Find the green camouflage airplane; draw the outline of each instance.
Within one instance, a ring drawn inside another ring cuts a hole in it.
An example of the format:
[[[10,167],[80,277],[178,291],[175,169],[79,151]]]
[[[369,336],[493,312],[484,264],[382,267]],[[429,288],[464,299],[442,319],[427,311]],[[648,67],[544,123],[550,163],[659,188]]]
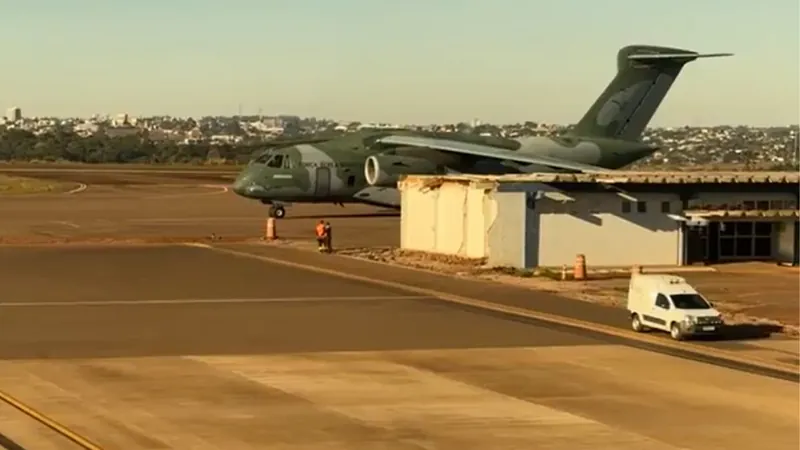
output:
[[[405,174],[435,174],[458,173],[492,174],[546,172],[603,172],[621,168],[654,153],[658,148],[640,142],[641,135],[685,64],[701,57],[728,56],[732,54],[700,54],[686,50],[664,47],[633,45],[620,49],[617,56],[617,74],[584,116],[568,134],[557,137],[530,137],[510,139],[453,133],[436,133],[407,130],[377,130],[356,132],[333,138],[320,138],[274,144],[257,157],[239,174],[232,187],[235,194],[271,205],[270,216],[279,218],[285,215],[284,205],[292,203],[363,203],[399,209],[400,201],[397,183]]]

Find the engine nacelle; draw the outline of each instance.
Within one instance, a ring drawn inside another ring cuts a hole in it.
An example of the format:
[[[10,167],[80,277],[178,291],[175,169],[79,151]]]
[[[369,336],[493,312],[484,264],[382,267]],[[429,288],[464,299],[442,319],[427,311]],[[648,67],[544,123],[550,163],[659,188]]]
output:
[[[372,186],[379,187],[396,187],[400,177],[404,175],[411,174],[428,175],[440,173],[436,163],[430,161],[424,158],[394,155],[379,154],[371,156],[366,159],[364,172],[366,181]]]

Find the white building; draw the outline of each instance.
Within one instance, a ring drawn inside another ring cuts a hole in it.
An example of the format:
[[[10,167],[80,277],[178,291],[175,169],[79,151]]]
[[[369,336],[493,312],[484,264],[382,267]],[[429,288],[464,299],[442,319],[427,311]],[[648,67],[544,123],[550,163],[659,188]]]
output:
[[[586,256],[587,264],[597,267],[677,265],[735,260],[773,260],[798,263],[798,188],[800,173],[621,173],[600,175],[578,174],[537,174],[494,176],[410,176],[401,181],[401,248],[486,259],[490,265],[521,267],[556,267],[573,264],[578,253]]]
[[[112,121],[112,125],[115,126],[121,127],[122,126],[128,125],[130,124],[129,119],[129,117],[127,113],[121,113],[116,115],[116,116]]]
[[[20,107],[12,107],[7,109],[5,117],[6,121],[9,122],[14,123],[22,120],[22,113]]]

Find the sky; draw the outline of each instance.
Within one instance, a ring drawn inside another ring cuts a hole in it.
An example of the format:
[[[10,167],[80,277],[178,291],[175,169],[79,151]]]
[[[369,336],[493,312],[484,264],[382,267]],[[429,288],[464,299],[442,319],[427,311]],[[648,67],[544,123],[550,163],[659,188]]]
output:
[[[757,126],[797,124],[800,110],[800,3],[796,0],[673,0],[669,1],[615,0],[592,2],[585,0],[279,0],[136,0],[29,0],[4,3],[0,10],[0,41],[4,42],[0,75],[0,109],[18,105],[25,116],[88,116],[93,114],[168,115],[189,116],[249,114],[290,114],[369,122],[410,123],[449,123],[476,119],[491,123],[511,123],[529,120],[548,123],[573,123],[578,121],[614,76],[618,48],[633,43],[673,46],[701,52],[733,52],[734,57],[694,61],[686,66],[651,122],[652,126],[752,125]]]

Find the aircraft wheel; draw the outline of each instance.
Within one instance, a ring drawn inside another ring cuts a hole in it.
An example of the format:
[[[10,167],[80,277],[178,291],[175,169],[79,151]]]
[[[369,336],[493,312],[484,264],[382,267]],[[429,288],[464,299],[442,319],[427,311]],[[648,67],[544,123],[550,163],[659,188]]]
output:
[[[273,207],[275,208],[271,208],[271,213],[272,217],[279,218],[283,218],[285,215],[285,209],[282,207]]]

